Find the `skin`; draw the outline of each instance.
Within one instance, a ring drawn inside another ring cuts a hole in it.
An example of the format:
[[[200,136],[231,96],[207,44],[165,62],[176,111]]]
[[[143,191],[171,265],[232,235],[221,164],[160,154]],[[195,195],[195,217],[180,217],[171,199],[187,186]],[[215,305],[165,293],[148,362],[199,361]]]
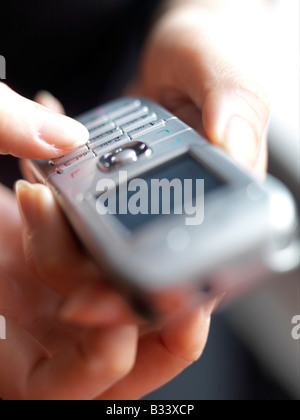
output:
[[[51,193],[43,186],[24,186],[18,186],[18,197],[24,220],[23,225],[15,198],[12,193],[1,187],[0,220],[5,220],[0,229],[0,248],[1,252],[0,275],[0,311],[7,319],[7,340],[0,342],[0,387],[2,399],[47,399],[137,399],[167,382],[200,357],[206,342],[210,323],[210,318],[215,302],[191,310],[164,326],[151,329],[144,326],[130,311],[123,299],[112,291],[101,285],[101,273],[77,246]],[[74,322],[82,312],[86,314],[81,319],[80,326],[74,326]],[[33,228],[32,217],[34,212],[36,224]],[[49,249],[52,257],[49,262]],[[23,242],[26,251],[24,257]],[[84,286],[79,286],[84,279]],[[66,307],[64,302],[69,299]]]
[[[0,223],[0,312],[7,320],[7,340],[0,340],[0,396],[5,399],[137,399],[168,382],[201,356],[208,337],[211,315],[219,299],[189,308],[163,325],[147,326],[132,313],[125,300],[102,283],[103,275],[79,247],[50,191],[46,187],[21,181],[16,186],[16,195],[0,186],[0,219],[6,223]],[[234,1],[195,1],[168,1],[160,14],[146,44],[139,72],[128,89],[130,93],[149,97],[161,103],[194,127],[214,144],[225,149],[236,162],[260,177],[264,176],[267,162],[266,139],[269,114],[269,105],[262,78],[255,64],[260,56],[258,47],[264,20],[263,2],[244,0],[242,8]],[[84,127],[63,115],[63,106],[48,92],[41,92],[34,103],[19,96],[5,85],[0,83],[0,154],[11,154],[20,158],[54,158],[86,142],[88,134]],[[256,39],[249,29],[249,15],[256,21]]]

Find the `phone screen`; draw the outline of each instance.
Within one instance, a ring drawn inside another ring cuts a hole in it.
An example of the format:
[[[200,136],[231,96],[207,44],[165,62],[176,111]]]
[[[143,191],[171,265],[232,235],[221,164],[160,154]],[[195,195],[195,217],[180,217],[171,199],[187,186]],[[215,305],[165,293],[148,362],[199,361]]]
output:
[[[205,201],[205,196],[211,192],[224,186],[226,182],[218,177],[194,159],[190,154],[187,154],[136,178],[129,181],[126,186],[117,188],[116,203],[116,212],[115,216],[129,232],[134,232],[139,229],[159,218],[168,217],[178,215],[191,216],[191,212],[196,211],[198,206]]]

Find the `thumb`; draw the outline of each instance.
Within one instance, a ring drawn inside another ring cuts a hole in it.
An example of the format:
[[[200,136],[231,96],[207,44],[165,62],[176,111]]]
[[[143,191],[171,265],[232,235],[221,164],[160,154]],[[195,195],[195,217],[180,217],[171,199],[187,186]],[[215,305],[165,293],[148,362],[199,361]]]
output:
[[[210,12],[205,13],[202,8],[187,9],[185,13],[181,10],[171,17],[166,30],[159,29],[159,37],[151,51],[151,59],[154,55],[160,59],[164,58],[165,67],[169,69],[155,73],[161,76],[160,85],[165,85],[173,103],[181,97],[184,104],[191,102],[194,108],[190,108],[191,118],[195,109],[201,112],[201,130],[211,142],[223,148],[239,163],[244,166],[254,168],[261,159],[262,153],[265,149],[265,141],[270,112],[269,99],[264,86],[268,87],[267,78],[269,67],[265,52],[268,41],[266,35],[266,13],[250,2],[248,6],[243,5],[241,14],[234,15],[230,12],[218,15]],[[149,80],[154,70],[149,66]]]
[[[223,86],[219,89],[215,87],[209,90],[204,98],[202,109],[203,126],[207,137],[215,144],[225,149],[237,162],[246,167],[254,167],[260,159],[262,151],[265,145],[266,135],[270,112],[268,99],[265,91],[253,82],[248,82],[239,80],[236,75],[230,76],[226,74],[221,82]]]
[[[52,158],[56,156],[61,156],[66,151],[72,150],[88,142],[89,134],[86,128],[80,123],[65,116],[52,112],[48,109],[40,105],[22,97],[14,92],[4,84],[0,82],[0,154],[9,154],[21,158],[44,159]]]

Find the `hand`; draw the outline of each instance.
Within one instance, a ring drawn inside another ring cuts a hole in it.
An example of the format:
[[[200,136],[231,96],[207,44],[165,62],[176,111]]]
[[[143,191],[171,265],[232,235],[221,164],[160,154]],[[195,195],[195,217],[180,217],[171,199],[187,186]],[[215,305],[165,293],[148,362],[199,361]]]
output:
[[[16,187],[18,202],[12,193],[0,186],[0,220],[6,222],[0,224],[0,313],[7,319],[7,339],[0,342],[0,396],[5,399],[23,399],[27,400],[48,399],[137,399],[166,383],[200,357],[207,339],[211,314],[217,301],[190,310],[166,325],[150,328],[143,326],[130,310],[123,298],[103,284],[103,275],[79,247],[50,191],[45,186],[33,185],[20,181]],[[38,97],[38,101],[54,109],[61,109],[58,102],[50,96],[43,94]]]
[[[149,97],[163,105],[209,139],[212,143],[225,149],[239,164],[260,176],[265,174],[267,163],[267,129],[270,110],[268,98],[264,88],[264,71],[266,65],[264,43],[265,35],[266,15],[260,8],[263,2],[255,0],[239,2],[229,0],[225,1],[177,0],[172,1],[155,26],[150,36],[142,58],[140,72],[129,88],[131,94]]]
[[[32,400],[43,399],[137,399],[167,382],[200,357],[207,339],[210,316],[214,303],[194,310],[168,325],[143,334],[139,330],[138,322],[134,319],[122,298],[101,284],[101,273],[78,247],[49,190],[43,186],[31,186],[20,183],[18,187],[18,196],[26,227],[24,238],[27,252],[25,258],[22,247],[22,224],[14,195],[0,188],[0,218],[5,221],[0,227],[0,312],[7,319],[7,341],[0,341],[0,394],[2,398]],[[76,320],[80,326],[72,327]],[[52,289],[44,284],[51,283]]]

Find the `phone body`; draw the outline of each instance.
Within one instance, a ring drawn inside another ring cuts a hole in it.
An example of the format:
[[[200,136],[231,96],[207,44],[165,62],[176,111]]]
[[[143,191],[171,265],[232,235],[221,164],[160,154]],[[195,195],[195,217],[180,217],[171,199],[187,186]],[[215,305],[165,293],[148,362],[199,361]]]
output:
[[[266,277],[275,269],[279,257],[289,251],[297,230],[298,222],[294,200],[288,190],[278,181],[268,176],[266,183],[260,183],[239,167],[221,150],[213,146],[190,127],[165,109],[146,99],[126,97],[107,104],[78,117],[91,133],[88,144],[63,157],[49,161],[26,161],[26,167],[38,182],[44,183],[52,189],[66,216],[83,245],[101,268],[107,272],[108,281],[126,295],[136,309],[146,317],[166,314],[197,299],[205,299],[228,292],[236,294]]]

